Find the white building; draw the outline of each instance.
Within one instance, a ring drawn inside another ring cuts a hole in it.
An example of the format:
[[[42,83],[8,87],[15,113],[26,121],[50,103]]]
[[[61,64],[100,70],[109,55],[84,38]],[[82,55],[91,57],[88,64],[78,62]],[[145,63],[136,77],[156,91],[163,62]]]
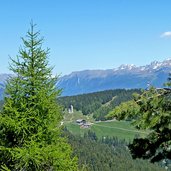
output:
[[[74,107],[73,109],[73,105],[71,105],[68,110],[68,113],[73,113]]]

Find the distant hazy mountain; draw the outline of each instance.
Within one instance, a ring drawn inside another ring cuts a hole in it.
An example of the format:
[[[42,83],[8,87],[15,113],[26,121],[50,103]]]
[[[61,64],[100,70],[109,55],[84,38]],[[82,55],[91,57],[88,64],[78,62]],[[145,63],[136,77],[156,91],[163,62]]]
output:
[[[148,65],[138,67],[134,65],[122,65],[119,67],[114,69],[102,70],[88,70],[76,72],[74,72],[68,75],[62,77],[59,81],[58,86],[62,88],[63,88],[63,94],[64,96],[69,95],[74,95],[79,94],[99,91],[111,89],[124,88],[128,89],[135,88],[146,88],[150,85],[154,86],[159,87],[163,86],[163,83],[167,81],[168,75],[171,70],[171,59],[167,59],[166,61],[160,62],[155,61]]]
[[[0,101],[2,99],[4,94],[5,84],[6,80],[10,77],[8,76],[12,76],[9,74],[0,74]]]
[[[123,88],[127,89],[136,88],[146,88],[150,85],[152,85],[158,87],[162,87],[163,83],[167,81],[168,75],[171,70],[171,59],[167,59],[162,62],[159,62],[155,61],[148,65],[138,67],[134,65],[122,65],[119,67],[114,69],[102,70],[88,70],[76,72],[72,72],[71,74],[61,77],[57,85],[58,87],[63,89],[63,91],[62,95],[66,96],[80,94],[100,91],[105,90]],[[4,83],[6,79],[7,79],[9,75],[7,74],[0,74],[0,98],[2,98],[2,94],[4,89]]]

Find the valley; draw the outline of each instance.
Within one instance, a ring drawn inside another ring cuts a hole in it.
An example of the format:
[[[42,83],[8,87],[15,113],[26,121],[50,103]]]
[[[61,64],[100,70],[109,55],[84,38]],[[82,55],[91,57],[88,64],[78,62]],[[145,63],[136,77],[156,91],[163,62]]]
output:
[[[132,94],[136,92],[137,94],[142,92],[138,89],[128,90],[120,89],[118,90],[109,90],[105,91],[86,94],[76,96],[60,97],[57,102],[63,107],[63,120],[61,121],[61,125],[63,128],[63,133],[68,139],[69,144],[72,146],[73,152],[78,158],[78,166],[80,170],[86,171],[91,170],[108,171],[113,169],[121,171],[125,171],[126,170],[131,171],[135,170],[150,171],[160,171],[165,170],[159,166],[163,166],[162,163],[157,164],[153,164],[146,160],[137,159],[133,160],[128,149],[128,144],[132,142],[135,137],[143,138],[150,132],[146,130],[138,130],[128,121],[119,121],[115,119],[108,120],[106,116],[110,110],[122,103],[122,102],[130,100],[133,98]],[[103,113],[103,117],[99,117],[96,113]],[[77,122],[82,120],[84,123],[83,125]],[[1,101],[1,106],[3,105],[3,101]]]
[[[117,137],[120,139],[124,139],[127,141],[132,141],[135,136],[139,136],[142,137],[147,134],[147,131],[139,130],[135,129],[130,123],[129,121],[119,121],[115,119],[109,120],[106,117],[109,112],[116,106],[125,101],[131,100],[133,98],[132,94],[136,92],[136,93],[140,93],[140,90],[136,89],[132,90],[126,90],[123,89],[119,90],[109,90],[105,91],[86,94],[82,95],[66,97],[60,97],[59,101],[63,106],[65,110],[63,111],[64,115],[64,120],[63,118],[62,124],[73,134],[82,136],[89,131],[91,131],[95,133],[100,140],[100,138],[111,137]],[[77,120],[82,120],[86,122],[85,127],[84,124],[77,123]],[[72,105],[73,111],[68,110],[71,105]],[[100,115],[101,117],[98,116]]]
[[[81,135],[83,138],[83,135],[89,131],[91,131],[95,133],[99,139],[102,138],[111,137],[109,138],[116,137],[117,137],[122,140],[123,139],[127,141],[128,142],[132,141],[135,136],[144,137],[145,134],[146,136],[148,132],[147,131],[139,130],[135,129],[130,123],[129,121],[120,121],[114,120],[100,121],[96,121],[91,117],[93,116],[85,116],[80,112],[75,111],[74,113],[70,114],[68,113],[64,115],[64,121],[63,119],[64,125],[72,134],[77,135]],[[83,119],[90,123],[90,127],[88,128],[84,128],[77,124],[75,120],[82,119]]]

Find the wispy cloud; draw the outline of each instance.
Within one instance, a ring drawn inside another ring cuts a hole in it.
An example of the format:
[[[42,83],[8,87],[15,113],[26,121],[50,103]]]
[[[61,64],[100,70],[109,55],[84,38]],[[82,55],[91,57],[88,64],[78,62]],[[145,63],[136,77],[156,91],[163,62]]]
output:
[[[159,36],[162,38],[171,38],[171,31],[166,31],[168,32],[164,32]]]

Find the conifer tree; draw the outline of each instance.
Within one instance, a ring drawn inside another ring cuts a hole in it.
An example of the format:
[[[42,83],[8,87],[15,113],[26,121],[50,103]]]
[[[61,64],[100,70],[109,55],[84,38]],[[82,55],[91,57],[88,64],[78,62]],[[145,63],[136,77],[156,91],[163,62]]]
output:
[[[77,162],[76,158],[72,156],[72,151],[65,138],[61,136],[60,120],[62,119],[60,106],[56,102],[57,98],[60,94],[60,90],[57,90],[55,85],[58,77],[52,77],[52,68],[49,66],[48,61],[49,49],[45,50],[42,48],[43,38],[40,38],[40,33],[34,31],[35,25],[31,23],[30,30],[27,32],[26,39],[22,38],[24,46],[19,49],[19,54],[16,59],[10,59],[12,60],[10,68],[13,71],[15,76],[10,78],[7,84],[5,101],[2,112],[0,114],[0,170],[21,170],[25,171],[44,170],[72,171],[77,170]]]

